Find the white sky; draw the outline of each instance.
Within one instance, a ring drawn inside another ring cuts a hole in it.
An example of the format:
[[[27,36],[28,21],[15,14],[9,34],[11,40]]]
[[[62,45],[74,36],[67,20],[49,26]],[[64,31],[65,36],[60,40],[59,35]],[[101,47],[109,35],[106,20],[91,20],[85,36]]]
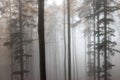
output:
[[[52,5],[53,1],[54,2],[58,5],[61,5],[63,2],[63,0],[48,0],[48,2],[47,0],[48,4]]]

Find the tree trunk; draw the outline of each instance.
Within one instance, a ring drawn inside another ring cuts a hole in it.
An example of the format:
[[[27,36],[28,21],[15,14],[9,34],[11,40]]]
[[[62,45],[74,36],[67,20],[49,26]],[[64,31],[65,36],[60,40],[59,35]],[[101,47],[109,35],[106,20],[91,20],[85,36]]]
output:
[[[97,36],[98,34],[97,39],[97,47],[98,45],[97,54],[97,67],[98,65],[97,70],[97,74],[98,80],[100,80],[100,27],[99,23],[100,17],[99,19],[100,14],[98,12],[97,19]],[[99,9],[99,4],[97,7],[98,11]]]
[[[20,39],[19,37],[20,41],[19,45],[20,49],[20,71],[21,69],[20,73],[20,77],[21,79],[19,80],[24,80],[24,66],[23,53],[23,41],[22,43],[23,39],[23,31],[22,20],[22,16],[21,5],[21,3],[22,5],[21,0],[19,0],[19,24],[20,32],[19,30],[20,37],[19,35]]]
[[[71,80],[71,32],[70,29],[71,31],[70,26],[70,0],[67,0],[67,4],[68,14],[68,80]]]
[[[44,0],[38,0],[39,11],[38,14],[38,31],[39,39],[39,43],[40,57],[40,80],[46,80],[46,67],[45,64],[46,66],[45,61],[46,63],[45,58],[45,42],[44,29]]]
[[[64,7],[63,5],[64,10],[63,15],[64,15],[63,19],[63,23],[64,29],[63,27],[64,30],[63,31],[64,35],[63,33],[64,39],[64,80],[67,80],[66,73],[66,55],[67,51],[66,46],[66,21],[65,23],[66,19],[66,15],[65,17],[66,10],[65,6],[66,8],[65,4],[66,6],[66,0],[63,1]]]
[[[105,40],[104,47],[105,45],[104,52],[104,73],[105,77],[104,75],[104,80],[108,80],[107,75],[107,0],[104,0],[104,33],[105,31],[104,38],[105,39],[104,42]]]

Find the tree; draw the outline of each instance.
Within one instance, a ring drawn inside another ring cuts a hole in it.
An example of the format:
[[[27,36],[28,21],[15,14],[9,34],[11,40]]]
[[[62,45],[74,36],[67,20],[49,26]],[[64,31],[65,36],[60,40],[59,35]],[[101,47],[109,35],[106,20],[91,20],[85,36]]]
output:
[[[33,42],[32,36],[29,35],[32,33],[31,28],[33,29],[36,26],[34,22],[35,22],[34,19],[33,12],[35,11],[32,11],[37,9],[33,9],[33,6],[28,6],[29,4],[33,4],[34,2],[35,1],[30,1],[24,0],[21,4],[21,0],[17,1],[13,1],[13,2],[10,0],[8,1],[9,5],[7,8],[4,8],[10,11],[9,12],[5,13],[9,15],[8,22],[9,24],[8,25],[9,29],[8,27],[10,33],[9,36],[9,42],[5,42],[4,44],[5,46],[9,46],[9,47],[11,54],[10,59],[11,57],[11,80],[16,80],[16,77],[19,80],[23,80],[27,79],[31,80],[33,76],[32,77],[30,73],[32,72],[31,69],[30,64],[31,66],[30,58],[32,57],[32,51],[28,52],[30,51],[27,50],[31,48],[30,44],[31,46],[32,40]],[[28,15],[28,11],[31,11],[30,15],[29,13]],[[29,76],[24,76],[27,74]],[[27,1],[27,5],[26,3]],[[29,61],[30,63],[28,63]]]
[[[71,30],[70,26],[71,28],[70,17],[70,0],[67,0],[67,4],[68,16],[68,21],[67,19],[68,23],[68,79],[71,80]]]
[[[111,75],[108,71],[114,66],[113,64],[109,62],[110,56],[114,56],[111,54],[118,52],[118,49],[117,51],[113,51],[113,49],[115,46],[116,44],[117,46],[116,42],[112,41],[112,37],[116,35],[114,35],[115,30],[114,29],[110,27],[111,23],[115,22],[114,21],[113,18],[109,17],[110,13],[111,14],[118,9],[119,9],[118,7],[114,5],[115,6],[112,6],[110,5],[112,1],[102,0],[97,0],[95,6],[96,7],[95,10],[95,15],[93,15],[97,17],[96,22],[97,26],[96,35],[93,35],[99,38],[97,39],[98,41],[96,45],[99,45],[96,48],[97,52],[98,50],[97,56],[98,54],[98,66],[97,64],[98,70],[97,69],[98,76],[98,80],[100,80],[102,78],[105,80],[109,80],[111,79]],[[102,56],[104,60],[103,63],[103,64],[100,65],[100,56]],[[102,15],[103,15],[103,17],[98,17]],[[110,45],[114,45],[114,47],[112,46]],[[102,67],[100,66],[102,65]]]
[[[120,52],[119,50],[114,49],[114,48],[117,44],[116,42],[111,39],[114,37],[115,37],[114,31],[115,33],[115,31],[113,27],[111,27],[112,23],[114,23],[114,21],[113,17],[110,17],[111,14],[112,16],[114,12],[120,9],[118,5],[116,4],[112,5],[112,2],[114,1],[102,0],[96,0],[92,1],[95,3],[93,3],[88,0],[87,0],[83,3],[91,4],[90,7],[88,4],[88,6],[84,5],[87,9],[91,8],[91,6],[95,7],[87,11],[86,10],[86,14],[83,12],[78,14],[81,15],[83,13],[83,16],[79,16],[80,18],[82,17],[84,19],[88,19],[85,21],[93,20],[93,22],[94,22],[96,26],[95,25],[94,30],[95,32],[93,36],[97,39],[95,41],[94,39],[95,46],[94,50],[95,50],[98,59],[97,60],[97,65],[93,65],[97,67],[97,70],[93,70],[99,75],[97,75],[97,79],[100,80],[102,77],[105,80],[109,80],[111,79],[111,75],[109,71],[114,65],[109,61],[110,57],[114,55],[116,53]],[[104,60],[103,62],[99,59],[103,58]],[[82,8],[81,11],[84,11]],[[93,10],[93,12],[90,11],[91,10]],[[88,13],[89,11],[91,12],[89,13]],[[93,57],[95,55],[94,53]],[[104,64],[101,64],[102,63]]]
[[[45,61],[45,43],[44,30],[44,0],[38,0],[38,5],[39,9],[38,14],[38,29],[39,43],[40,57],[40,79],[42,80],[46,80],[46,68],[45,64],[46,66]]]

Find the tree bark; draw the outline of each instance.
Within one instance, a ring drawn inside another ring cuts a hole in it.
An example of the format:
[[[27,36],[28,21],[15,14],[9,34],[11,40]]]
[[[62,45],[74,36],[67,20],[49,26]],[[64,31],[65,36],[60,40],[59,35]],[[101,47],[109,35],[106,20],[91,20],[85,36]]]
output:
[[[45,53],[45,42],[44,29],[44,0],[38,0],[38,7],[39,7],[38,11],[39,9],[38,14],[38,33],[39,41],[39,45],[40,55],[39,53],[40,57],[40,80],[46,80],[46,66]]]
[[[71,80],[71,32],[70,25],[71,27],[70,22],[70,0],[67,0],[67,4],[68,14],[68,80]]]
[[[104,37],[105,40],[103,41],[105,41],[104,46],[105,47],[104,50],[104,80],[108,80],[107,75],[107,0],[104,0],[104,34],[105,32]]]
[[[23,53],[23,32],[22,19],[22,13],[21,9],[22,11],[21,6],[22,8],[21,4],[22,6],[21,0],[19,0],[19,25],[20,31],[19,32],[20,36],[19,37],[20,41],[19,45],[20,51],[20,71],[21,69],[20,73],[20,77],[21,79],[19,80],[24,80],[24,66]]]

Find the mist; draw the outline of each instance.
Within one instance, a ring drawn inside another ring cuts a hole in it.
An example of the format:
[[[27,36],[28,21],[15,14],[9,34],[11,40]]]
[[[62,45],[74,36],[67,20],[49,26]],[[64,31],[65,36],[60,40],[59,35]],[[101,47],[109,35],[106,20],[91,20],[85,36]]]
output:
[[[119,0],[114,1],[104,0],[45,0],[41,1],[35,0],[1,0],[0,3],[0,80],[119,80],[120,78],[120,60],[119,62],[120,56],[120,26],[119,28],[120,20],[120,11]]]

